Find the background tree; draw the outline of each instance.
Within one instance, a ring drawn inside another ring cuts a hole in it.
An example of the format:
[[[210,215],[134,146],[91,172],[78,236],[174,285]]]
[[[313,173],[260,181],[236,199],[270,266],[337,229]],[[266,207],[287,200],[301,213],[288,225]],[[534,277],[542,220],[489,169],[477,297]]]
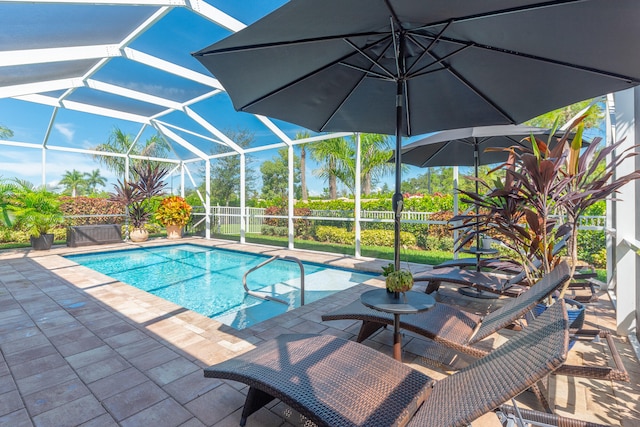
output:
[[[13,136],[13,131],[8,128],[4,126],[0,125],[0,138],[9,138]]]
[[[300,177],[301,197],[301,201],[308,201],[308,193],[306,181],[306,149],[305,144],[299,144],[300,152]],[[308,138],[311,136],[309,132],[298,132],[295,137],[297,139],[303,139]]]
[[[527,125],[545,128],[552,128],[557,119],[561,126],[573,120],[576,115],[591,103],[594,99],[588,99],[544,114],[534,118],[526,122]],[[604,118],[604,110],[603,103],[596,103],[585,113],[584,128],[595,128],[600,126]]]
[[[134,145],[134,138],[130,135],[125,133],[120,129],[116,127],[112,131],[107,141],[94,147],[95,151],[109,152],[154,157],[166,157],[170,149],[169,144],[158,134],[154,135],[149,138],[142,144],[139,143]],[[129,177],[124,177],[125,169],[125,159],[121,157],[97,155],[92,155],[93,159],[98,161],[102,165],[119,176],[126,179]],[[132,159],[130,164],[132,168],[141,164],[142,160],[136,159]]]
[[[240,156],[237,154],[227,156],[218,158],[212,160],[211,175],[211,196],[216,202],[225,206],[229,206],[232,201],[239,199],[240,187]],[[243,148],[249,147],[255,138],[253,132],[245,129],[241,129],[236,131],[225,131],[230,139]],[[255,176],[250,166],[253,161],[252,156],[246,156],[245,179],[246,186],[245,191],[250,194],[255,192]],[[227,146],[217,145],[211,151],[212,154],[218,154],[227,153],[230,151]],[[200,190],[204,192],[204,184]],[[200,172],[204,175],[204,169]]]
[[[102,175],[101,177],[100,169],[96,169],[89,173],[84,172],[85,181],[86,179],[87,188],[90,194],[95,194],[97,191],[97,186],[105,187],[107,180]]]
[[[343,184],[348,193],[355,194],[356,148],[355,137],[347,139],[341,137],[312,144],[312,158],[321,163],[321,167],[315,171],[317,176],[327,179],[329,183],[329,196],[334,200],[337,196],[337,181]],[[394,165],[388,162],[392,154],[392,148],[387,136],[379,134],[361,134],[361,193],[366,196],[371,194],[372,188],[381,178],[394,172]]]
[[[347,166],[344,161],[353,155],[349,144],[345,138],[333,138],[321,141],[309,145],[310,156],[314,161],[318,162],[320,166],[314,170],[314,175],[328,182],[328,192],[329,198],[333,200],[337,198],[337,183],[338,175],[345,179]]]
[[[394,173],[394,165],[388,162],[392,155],[392,147],[387,136],[379,134],[371,134],[363,133],[361,136],[361,190],[363,195],[367,196],[371,194],[372,188],[380,179]],[[349,174],[343,182],[355,194],[355,137],[350,140],[352,147],[353,156],[344,160],[348,167]]]
[[[63,176],[59,183],[60,185],[64,186],[63,194],[70,194],[72,197],[76,197],[77,195],[81,194],[88,188],[87,184],[87,180],[85,178],[85,174],[77,170],[73,169],[72,171],[66,171]]]
[[[278,155],[269,160],[263,162],[260,168],[263,183],[262,188],[262,197],[266,199],[287,199],[288,193],[288,148],[283,148],[278,150]],[[300,175],[301,175],[300,166],[300,159],[294,155],[294,190],[296,198],[300,198],[301,194]]]

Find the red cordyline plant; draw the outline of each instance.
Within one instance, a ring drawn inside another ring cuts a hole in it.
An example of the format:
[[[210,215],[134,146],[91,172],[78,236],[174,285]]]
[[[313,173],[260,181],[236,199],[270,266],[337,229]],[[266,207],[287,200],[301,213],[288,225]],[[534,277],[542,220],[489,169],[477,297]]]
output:
[[[475,178],[488,193],[482,194],[460,190],[465,201],[478,207],[478,213],[457,216],[451,221],[461,221],[461,225],[453,227],[466,230],[458,242],[459,246],[473,240],[478,233],[490,234],[515,252],[530,280],[548,272],[561,260],[554,248],[565,238],[572,263],[571,277],[575,272],[577,261],[577,240],[579,219],[590,206],[613,195],[625,184],[640,177],[640,170],[614,179],[615,168],[628,157],[636,155],[631,147],[607,162],[607,157],[620,147],[621,141],[599,150],[600,138],[595,138],[585,150],[582,146],[583,116],[575,120],[562,138],[553,145],[552,136],[546,143],[531,136],[532,150],[515,147],[508,148],[509,156],[508,160],[493,170],[504,170],[505,177],[490,184],[483,180]],[[561,298],[568,288],[569,280],[561,290]]]
[[[118,180],[114,187],[114,193],[111,194],[110,200],[121,204],[127,207],[128,213],[134,228],[139,229],[144,227],[151,217],[149,199],[160,194],[166,184],[162,181],[168,172],[165,168],[147,163],[146,166],[134,166],[132,168],[137,179],[133,182]]]

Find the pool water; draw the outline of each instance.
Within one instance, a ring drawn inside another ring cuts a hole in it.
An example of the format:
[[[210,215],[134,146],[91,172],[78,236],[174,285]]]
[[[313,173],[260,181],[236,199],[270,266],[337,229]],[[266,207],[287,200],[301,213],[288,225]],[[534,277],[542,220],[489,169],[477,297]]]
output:
[[[242,284],[242,277],[246,271],[271,257],[262,255],[189,244],[66,256],[70,260],[181,306],[217,320],[238,329],[242,329],[300,306],[300,269],[297,263],[283,260],[276,260],[251,273],[247,278],[247,285],[251,290],[289,301],[288,305],[273,301],[267,301],[246,294]],[[312,263],[303,263],[305,275],[305,305],[377,276],[377,274],[334,268]]]

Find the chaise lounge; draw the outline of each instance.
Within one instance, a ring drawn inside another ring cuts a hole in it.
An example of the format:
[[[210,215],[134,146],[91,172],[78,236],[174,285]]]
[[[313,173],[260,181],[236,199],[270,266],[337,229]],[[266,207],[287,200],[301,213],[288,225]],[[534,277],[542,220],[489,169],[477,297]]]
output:
[[[565,261],[547,275],[516,298],[509,299],[502,307],[490,313],[484,317],[463,311],[455,307],[441,303],[436,303],[434,307],[423,313],[401,316],[400,321],[400,328],[411,331],[434,341],[448,348],[476,357],[483,357],[487,352],[473,345],[513,323],[532,310],[535,304],[552,294],[557,289],[569,278],[569,268]],[[393,325],[394,319],[393,315],[368,308],[358,300],[333,312],[322,315],[322,321],[351,319],[363,321],[356,341],[361,342],[386,325]]]
[[[516,298],[511,298],[501,307],[483,317],[443,303],[436,303],[434,307],[423,313],[401,316],[399,325],[401,329],[413,332],[429,339],[446,348],[477,358],[485,357],[489,351],[478,346],[481,341],[529,314],[535,305],[549,296],[569,278],[570,271],[567,262],[562,262],[552,271]],[[615,366],[582,366],[566,364],[559,368],[555,373],[572,376],[629,382],[629,377],[609,332],[596,330],[573,330],[574,337],[602,338],[606,340]],[[366,307],[357,299],[352,303],[322,316],[322,321],[341,320],[358,320],[363,321],[357,337],[357,342],[361,342],[386,325],[393,325],[394,319],[393,315]]]
[[[319,426],[339,427],[344,426],[463,426],[508,401],[556,369],[565,361],[568,342],[568,322],[564,303],[560,302],[551,307],[525,330],[485,357],[453,375],[437,381],[371,348],[332,336],[284,335],[264,343],[244,354],[205,369],[204,377],[238,381],[250,386],[239,425],[244,426],[249,416],[276,398],[295,409],[307,419]],[[572,425],[593,425],[589,423],[578,424],[571,419]]]

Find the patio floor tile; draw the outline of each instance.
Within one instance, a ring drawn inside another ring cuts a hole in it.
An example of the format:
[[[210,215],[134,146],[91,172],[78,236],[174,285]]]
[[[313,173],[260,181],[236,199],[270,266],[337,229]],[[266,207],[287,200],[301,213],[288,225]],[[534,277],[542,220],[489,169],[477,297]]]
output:
[[[328,298],[242,330],[237,330],[201,315],[191,312],[73,263],[58,255],[70,252],[91,251],[96,248],[79,249],[56,248],[45,254],[19,250],[0,253],[0,410],[0,425],[14,426],[31,425],[77,425],[89,427],[136,425],[200,427],[205,426],[237,426],[248,387],[241,383],[204,378],[202,368],[245,352],[269,338],[284,333],[322,333],[353,339],[359,330],[359,321],[320,322],[321,314],[356,300],[369,286],[359,285]],[[616,344],[631,376],[630,384],[552,376],[549,384],[554,408],[559,414],[623,427],[640,426],[640,365],[625,338],[615,337]],[[404,333],[404,363],[437,379],[450,374],[451,370],[425,358],[441,352],[430,342],[410,333]],[[305,421],[276,399],[249,419],[250,426],[303,426]],[[600,302],[589,307],[587,325],[611,328],[615,321],[607,294],[603,294]],[[443,286],[436,297],[441,301],[461,305],[476,313],[487,312],[486,302],[461,298],[454,287]],[[581,363],[610,363],[610,357],[602,353],[601,344],[587,343],[570,353]],[[365,345],[391,356],[391,332],[385,329],[365,341]],[[491,427],[500,425],[493,413],[473,423],[474,427]],[[287,251],[253,245],[245,248],[251,251],[273,254]],[[234,243],[196,240],[200,244],[216,244],[233,249],[246,249]],[[525,405],[537,405],[532,394],[517,398]],[[509,337],[507,333],[498,340],[490,339],[487,343],[490,347]],[[328,260],[355,262],[344,257],[326,256]],[[319,259],[319,255],[300,252],[294,255]],[[450,362],[452,354],[442,352],[442,358]],[[381,279],[373,279],[367,283],[382,285]],[[491,302],[493,309],[502,301]],[[417,284],[416,291],[425,287]],[[125,244],[112,247],[130,247]]]
[[[29,412],[33,416],[37,415],[73,401],[81,398],[89,394],[89,391],[80,379],[73,379],[73,380],[42,390],[37,391],[24,397],[24,401]]]
[[[137,427],[143,425],[151,425],[155,427],[176,427],[181,425],[194,416],[174,400],[170,398],[168,398],[120,422],[122,427]]]
[[[114,395],[134,387],[148,380],[146,376],[136,369],[132,367],[100,379],[89,384],[88,387],[99,400],[103,400]]]
[[[121,421],[169,397],[161,388],[151,381],[145,381],[145,382],[108,398],[103,401],[103,405],[112,415],[116,421]]]
[[[94,396],[89,394],[81,398],[57,407],[56,408],[33,417],[34,424],[38,427],[48,427],[73,426],[81,424],[87,421],[91,420],[104,413],[105,411],[101,404],[96,400]]]
[[[223,384],[186,404],[185,407],[206,425],[213,425],[230,415],[244,405],[245,395],[226,384]]]

